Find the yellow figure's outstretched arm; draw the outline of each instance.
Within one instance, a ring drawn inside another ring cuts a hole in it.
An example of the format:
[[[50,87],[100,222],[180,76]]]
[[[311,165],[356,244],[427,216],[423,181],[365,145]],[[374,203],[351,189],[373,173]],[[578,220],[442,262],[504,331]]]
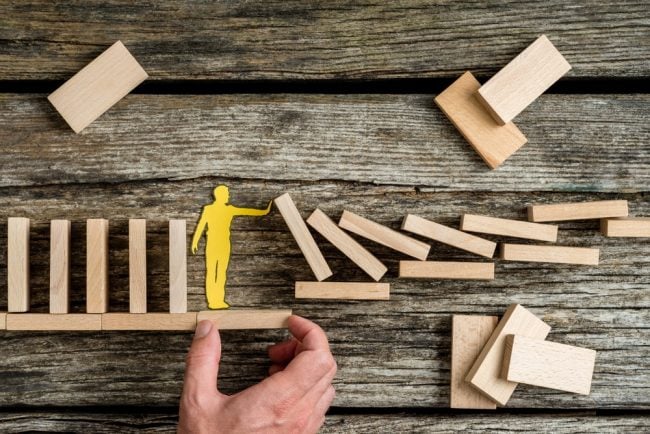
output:
[[[191,248],[192,254],[196,254],[198,248],[198,244],[205,229],[207,223],[207,219],[205,214],[205,210],[202,210],[202,212],[194,233]]]
[[[267,208],[263,209],[243,208],[235,207],[235,215],[246,216],[263,216],[269,214],[272,205],[272,201],[270,201]]]

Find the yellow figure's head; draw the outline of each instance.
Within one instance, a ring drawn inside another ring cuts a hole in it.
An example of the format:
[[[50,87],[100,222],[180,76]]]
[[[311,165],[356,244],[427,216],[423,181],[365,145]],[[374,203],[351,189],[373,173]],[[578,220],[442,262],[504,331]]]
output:
[[[213,195],[216,203],[225,204],[227,204],[229,200],[229,190],[227,186],[225,185],[218,185],[213,191]]]

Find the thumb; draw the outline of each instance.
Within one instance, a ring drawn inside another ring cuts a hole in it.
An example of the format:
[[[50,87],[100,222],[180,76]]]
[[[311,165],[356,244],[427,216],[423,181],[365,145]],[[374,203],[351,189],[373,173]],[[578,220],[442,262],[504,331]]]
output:
[[[186,367],[183,394],[190,397],[207,396],[214,396],[217,392],[216,386],[221,355],[221,345],[220,336],[217,327],[210,321],[203,321],[199,323],[195,331],[194,338],[186,359]]]

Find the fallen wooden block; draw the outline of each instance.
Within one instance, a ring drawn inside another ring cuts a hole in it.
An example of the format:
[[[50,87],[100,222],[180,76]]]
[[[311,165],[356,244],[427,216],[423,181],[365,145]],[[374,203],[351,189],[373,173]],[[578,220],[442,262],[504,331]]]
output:
[[[387,270],[386,266],[382,263],[355,240],[336,225],[325,213],[317,208],[306,221],[311,226],[325,238],[336,247],[376,281],[380,280]]]
[[[472,280],[490,280],[494,279],[494,263],[490,262],[461,262],[439,261],[400,261],[399,266],[399,278],[406,278],[445,279]]]
[[[6,330],[35,331],[94,331],[101,330],[101,314],[51,314],[29,313],[19,313],[13,314],[9,313],[6,318]]]
[[[478,89],[476,96],[497,122],[502,125],[508,123],[572,68],[570,65],[546,36],[542,35],[482,86]]]
[[[146,79],[148,75],[126,48],[121,41],[118,41],[87,65],[55,91],[49,95],[48,99],[73,130],[77,133],[81,131]]]
[[[6,318],[7,314],[6,312],[2,312],[1,314],[0,312],[0,330],[6,330]]]
[[[330,299],[353,300],[388,300],[390,295],[390,285],[387,283],[365,282],[315,282],[297,281],[295,284],[295,298],[300,299]]]
[[[49,303],[50,309],[50,313],[67,314],[69,310],[70,267],[70,248],[71,222],[68,220],[52,220],[50,231],[50,299]]]
[[[170,313],[187,313],[187,243],[186,220],[169,220],[169,295]]]
[[[147,313],[147,281],[146,238],[146,220],[142,219],[129,219],[129,309],[130,313]]]
[[[599,201],[575,203],[568,203],[544,205],[528,205],[528,219],[533,222],[562,221],[590,219],[598,219],[612,217],[626,217],[628,214],[628,204],[627,200],[611,200],[607,201]]]
[[[601,220],[600,228],[603,235],[609,237],[650,237],[650,218],[642,218],[626,218],[604,219]]]
[[[477,215],[465,214],[461,217],[460,230],[467,231],[498,235],[535,240],[554,242],[557,240],[558,226],[552,225],[535,223]]]
[[[502,243],[501,258],[508,261],[535,262],[557,263],[587,265],[599,265],[599,249],[595,248],[587,248],[560,246],[513,244]]]
[[[550,330],[550,326],[545,323],[519,304],[511,304],[507,310],[473,364],[466,377],[466,381],[470,382],[475,387],[500,405],[505,405],[518,384],[501,378],[502,366],[506,336],[510,334],[516,334],[538,339],[545,339]]]
[[[7,274],[8,294],[7,303],[9,312],[29,312],[30,304],[30,222],[29,218],[15,217],[8,218],[7,237]]]
[[[499,166],[516,151],[528,141],[517,127],[511,122],[504,125],[497,124],[488,112],[477,99],[475,95],[481,85],[470,72],[466,72],[435,98],[435,102],[456,128],[490,168],[494,169]]]
[[[402,225],[402,229],[454,247],[489,258],[493,256],[497,245],[496,243],[434,222],[414,215],[409,214],[405,216]]]
[[[154,331],[158,330],[163,331],[191,331],[195,329],[197,322],[197,312],[191,312],[189,313],[108,313],[101,314],[101,322],[102,330],[127,330]]]
[[[327,263],[318,246],[313,238],[293,201],[287,192],[274,200],[276,206],[279,210],[298,245],[318,281],[326,279],[333,274]]]
[[[240,310],[199,311],[197,317],[197,323],[203,320],[211,320],[220,330],[241,329],[265,329],[286,328],[288,325],[288,318],[292,315],[292,310],[261,310],[255,309],[245,310]]]
[[[86,249],[86,311],[89,313],[103,313],[108,311],[108,298],[109,294],[108,271],[108,242],[109,224],[108,220],[102,219],[88,219],[87,224]]]
[[[348,211],[344,211],[339,221],[339,226],[358,235],[371,240],[405,254],[421,260],[426,260],[430,249],[430,245],[400,233],[392,229]]]
[[[591,384],[597,351],[518,335],[510,335],[506,337],[502,373],[502,377],[510,381],[585,395],[590,393]]]
[[[496,409],[495,402],[484,396],[465,381],[465,377],[487,341],[497,325],[498,320],[497,316],[453,315],[452,320],[451,374],[450,389],[450,408],[477,409]]]

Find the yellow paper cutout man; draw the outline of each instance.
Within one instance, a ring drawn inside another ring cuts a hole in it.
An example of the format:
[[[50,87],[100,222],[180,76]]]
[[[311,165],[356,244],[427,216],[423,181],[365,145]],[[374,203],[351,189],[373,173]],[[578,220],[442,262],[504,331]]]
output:
[[[225,290],[227,271],[231,253],[230,230],[233,217],[238,216],[265,216],[271,211],[272,200],[266,209],[239,208],[229,204],[229,188],[224,185],[219,185],[213,191],[214,199],[212,203],[204,206],[193,237],[191,249],[193,254],[197,252],[200,239],[207,225],[206,237],[205,260],[206,267],[205,286],[207,300],[209,309],[224,309],[230,307],[225,301]]]

